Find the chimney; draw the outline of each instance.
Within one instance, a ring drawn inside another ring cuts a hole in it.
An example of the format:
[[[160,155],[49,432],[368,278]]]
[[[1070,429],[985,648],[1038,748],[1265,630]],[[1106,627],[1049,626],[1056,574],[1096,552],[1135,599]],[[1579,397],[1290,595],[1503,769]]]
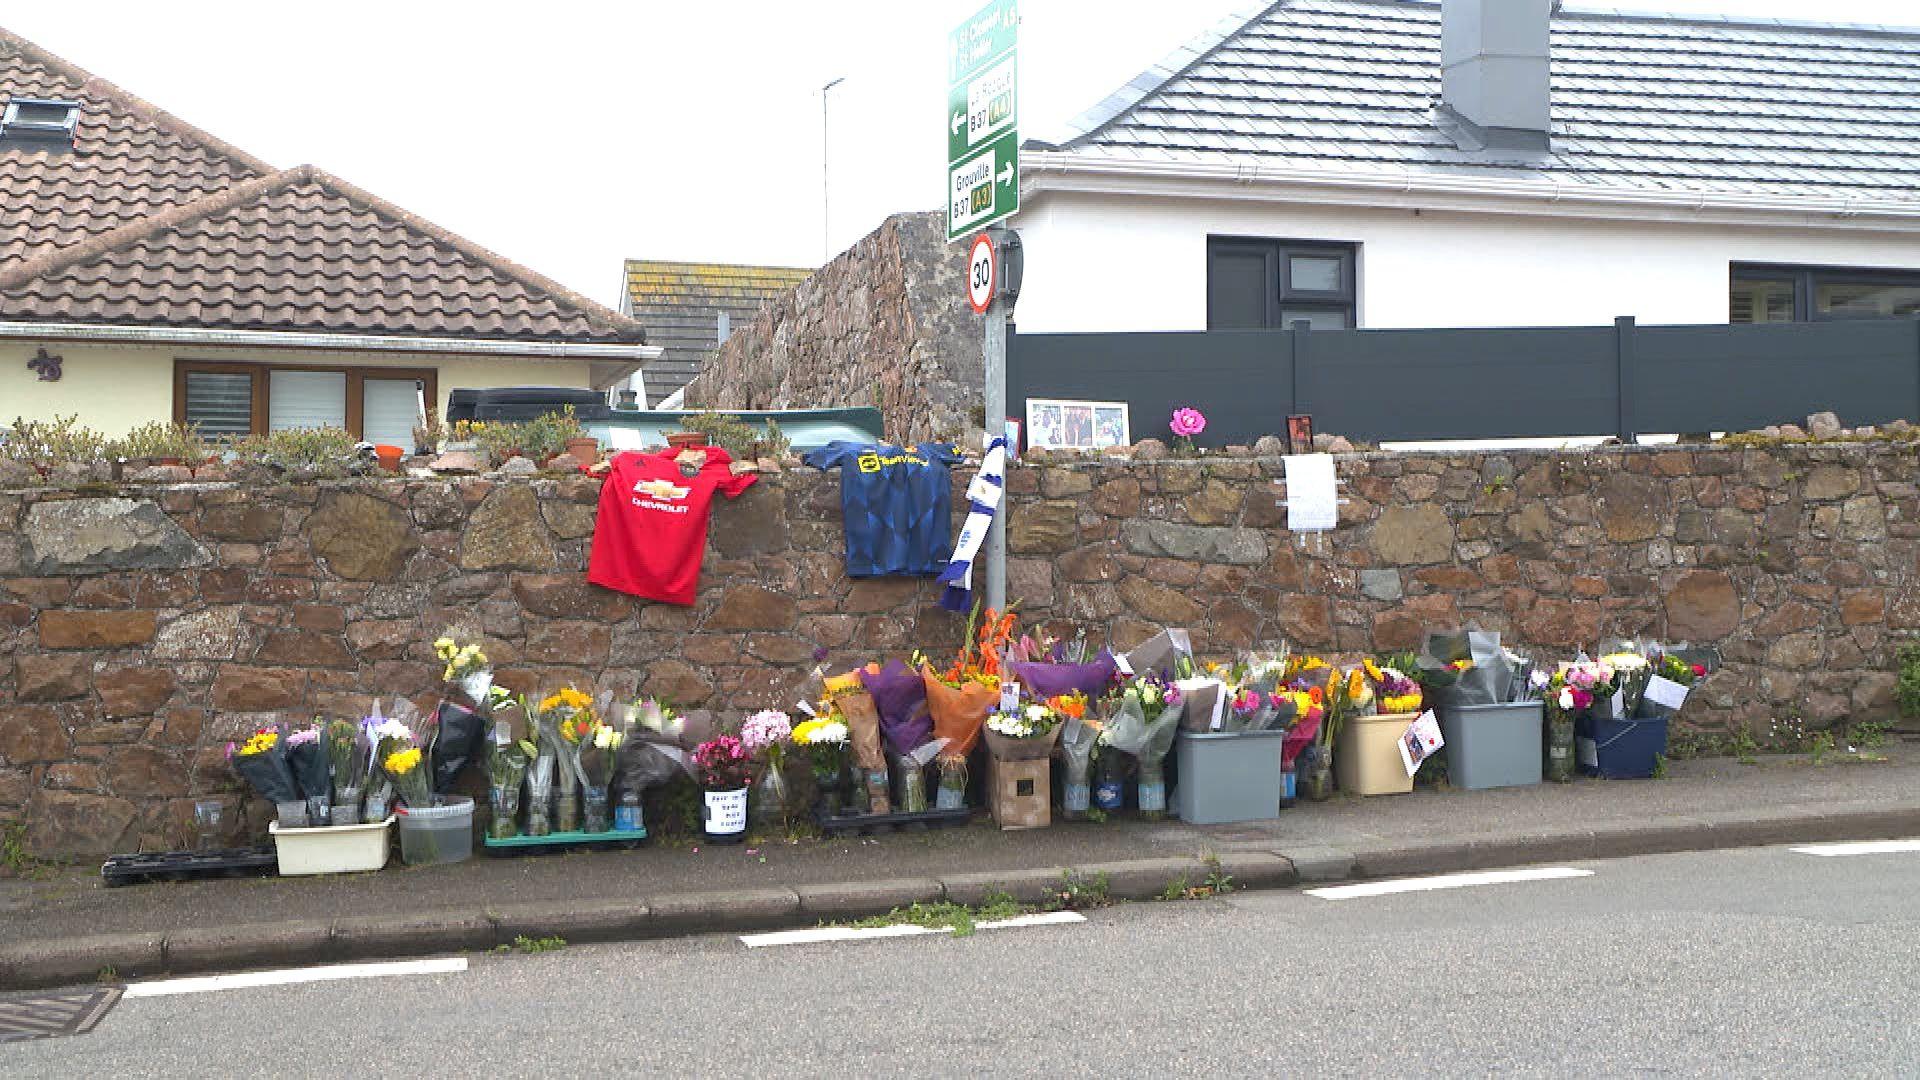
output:
[[[1558,0],[1442,0],[1442,116],[1465,123],[1474,149],[1547,150],[1549,126],[1549,56],[1550,22]]]

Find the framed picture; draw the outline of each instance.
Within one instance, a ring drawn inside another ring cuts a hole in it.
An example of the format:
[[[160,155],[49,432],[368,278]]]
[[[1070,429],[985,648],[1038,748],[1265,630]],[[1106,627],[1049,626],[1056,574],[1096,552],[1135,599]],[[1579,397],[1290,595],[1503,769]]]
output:
[[[1096,449],[1112,446],[1131,445],[1128,403],[1029,398],[1026,404],[1027,426],[1027,447],[1032,448]]]
[[[1293,454],[1308,454],[1313,452],[1313,428],[1312,419],[1309,414],[1294,414],[1287,417],[1287,429],[1289,452]]]

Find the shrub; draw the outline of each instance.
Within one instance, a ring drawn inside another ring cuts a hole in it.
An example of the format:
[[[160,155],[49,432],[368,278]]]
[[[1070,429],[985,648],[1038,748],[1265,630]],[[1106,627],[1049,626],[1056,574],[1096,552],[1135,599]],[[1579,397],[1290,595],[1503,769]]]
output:
[[[104,435],[79,424],[77,415],[70,415],[43,422],[17,418],[11,426],[0,430],[0,456],[45,467],[64,462],[92,463],[104,459],[109,442]]]
[[[240,463],[265,465],[287,469],[310,467],[325,471],[342,470],[350,463],[357,440],[343,429],[321,427],[250,435],[233,444],[233,452]]]
[[[724,448],[736,459],[751,458],[758,436],[754,428],[735,416],[708,411],[681,418],[681,426],[684,430],[703,433],[710,443]]]
[[[136,427],[125,438],[108,443],[107,452],[110,457],[141,458],[177,458],[185,462],[197,464],[211,456],[212,449],[208,442],[200,436],[196,427],[156,421]]]
[[[1911,719],[1920,716],[1920,643],[1901,646],[1897,654],[1899,667],[1895,695],[1898,710],[1902,717]]]

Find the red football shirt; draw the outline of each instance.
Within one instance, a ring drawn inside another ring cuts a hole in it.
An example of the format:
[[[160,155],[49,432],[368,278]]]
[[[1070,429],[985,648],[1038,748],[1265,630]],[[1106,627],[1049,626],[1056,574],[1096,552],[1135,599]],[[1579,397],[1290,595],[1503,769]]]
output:
[[[734,499],[757,481],[757,474],[732,474],[730,455],[720,447],[708,447],[706,464],[693,477],[683,475],[672,450],[654,453],[623,452],[614,457],[603,485],[589,563],[588,581],[608,588],[672,604],[694,604],[715,491]]]

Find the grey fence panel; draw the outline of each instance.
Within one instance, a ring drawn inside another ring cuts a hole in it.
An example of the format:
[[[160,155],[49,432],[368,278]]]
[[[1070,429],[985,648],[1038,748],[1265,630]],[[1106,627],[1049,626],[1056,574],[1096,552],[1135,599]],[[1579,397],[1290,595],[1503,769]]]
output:
[[[1208,431],[1197,441],[1210,447],[1250,441],[1261,434],[1284,431],[1284,418],[1291,406],[1292,363],[1289,333],[1266,331],[1009,335],[1008,390],[1009,413],[1025,422],[1025,400],[1035,398],[1127,402],[1133,440],[1170,437],[1166,424],[1175,408],[1191,405],[1208,417]]]
[[[1359,330],[1304,333],[1297,344],[1299,410],[1313,415],[1316,429],[1371,441],[1611,434],[1617,423],[1617,337],[1613,328],[1503,328],[1495,329]]]
[[[1637,327],[1632,410],[1640,432],[1741,431],[1800,419],[1813,412],[1831,409],[1850,425],[1883,423],[1897,418],[1920,419],[1920,320],[1864,320],[1756,325]]]
[[[1174,407],[1191,404],[1210,418],[1203,444],[1218,446],[1283,432],[1287,413],[1310,413],[1317,429],[1374,441],[1503,438],[1748,430],[1832,409],[1848,424],[1882,423],[1898,418],[1920,421],[1920,320],[1896,319],[1777,324],[1642,327],[1625,318],[1608,327],[1010,335],[1009,409],[1021,417],[1028,397],[1127,401],[1134,439],[1166,436],[1165,421]]]

